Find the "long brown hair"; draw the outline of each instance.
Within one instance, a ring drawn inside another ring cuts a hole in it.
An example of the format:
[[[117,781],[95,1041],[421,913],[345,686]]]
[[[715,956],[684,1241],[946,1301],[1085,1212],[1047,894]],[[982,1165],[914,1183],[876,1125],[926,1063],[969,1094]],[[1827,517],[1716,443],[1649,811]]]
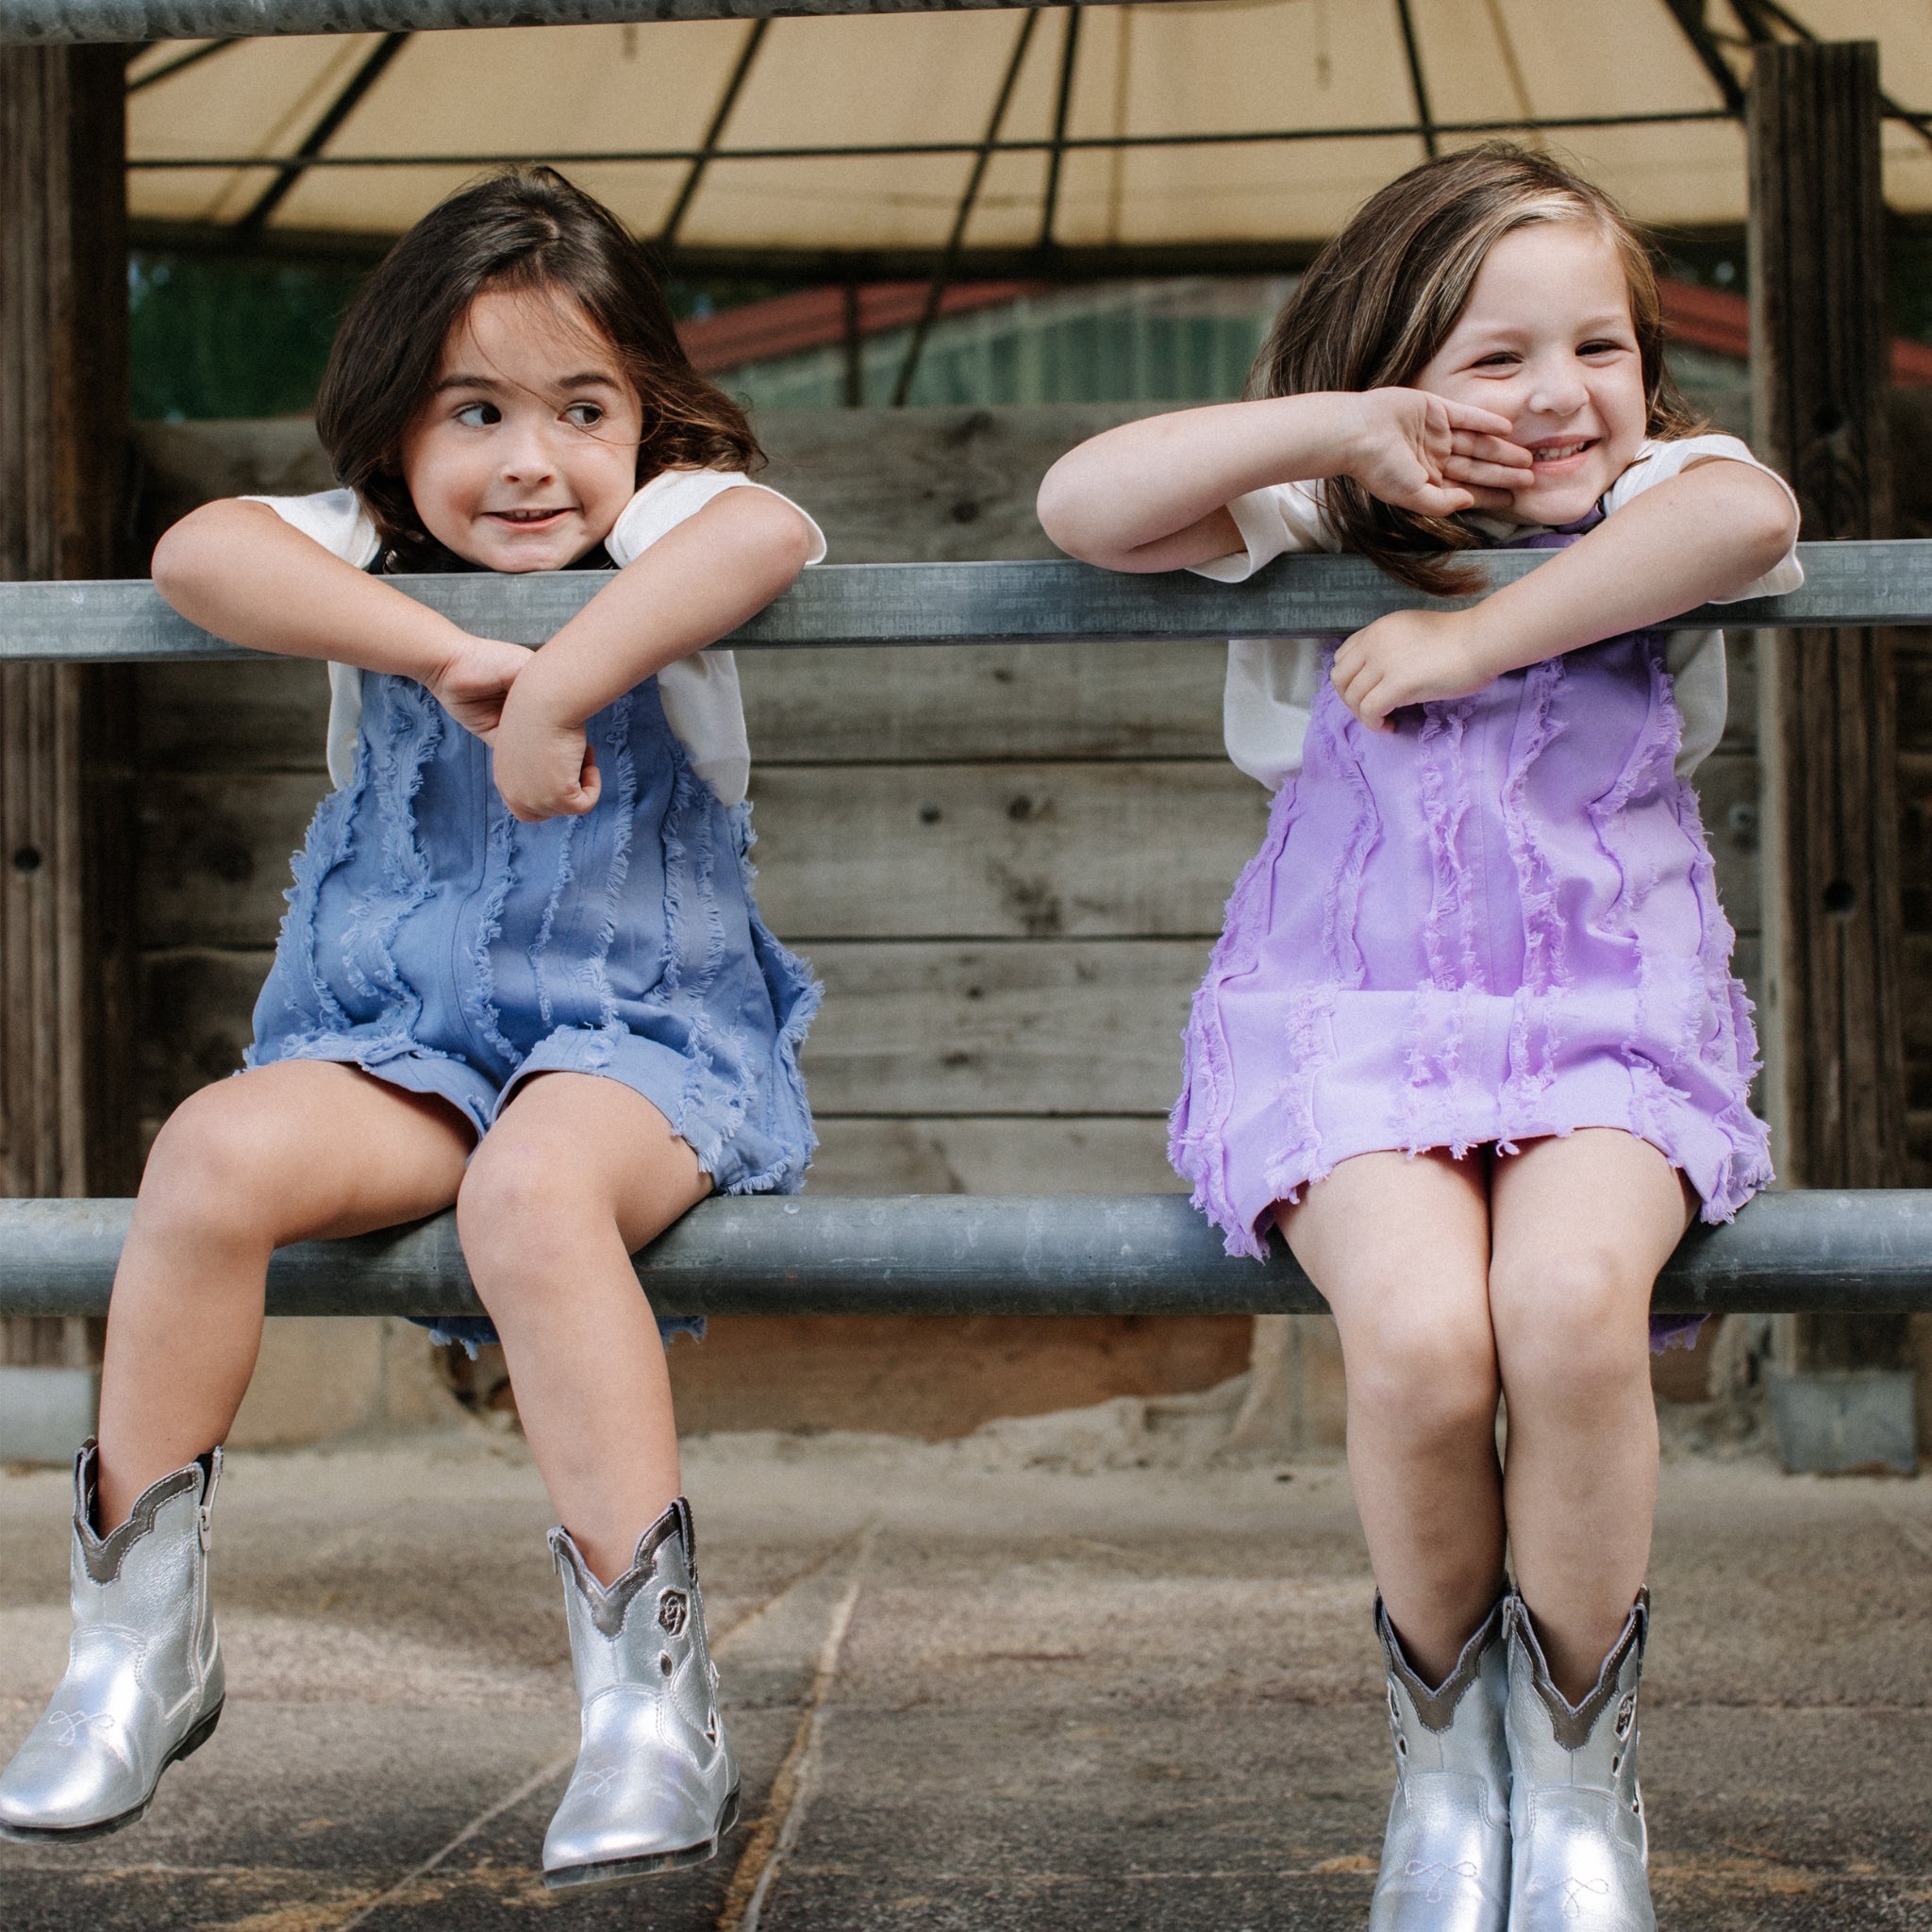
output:
[[[1594,226],[1616,246],[1624,270],[1646,396],[1649,435],[1680,438],[1702,426],[1665,366],[1662,306],[1649,252],[1620,208],[1603,192],[1545,156],[1494,141],[1439,157],[1406,173],[1369,200],[1310,265],[1260,349],[1250,382],[1251,393],[1273,396],[1408,385],[1427,364],[1459,319],[1489,250],[1504,234],[1539,222],[1584,222]],[[1429,517],[1382,503],[1350,477],[1335,477],[1324,483],[1325,514],[1343,548],[1366,556],[1391,575],[1427,592],[1457,595],[1480,587],[1476,573],[1429,554],[1469,548],[1480,540],[1455,520]]]
[[[431,569],[449,559],[423,528],[399,469],[402,437],[429,391],[448,334],[485,291],[552,291],[571,297],[613,346],[642,404],[643,429],[635,473],[640,483],[670,467],[758,468],[764,458],[741,408],[695,372],[677,339],[673,316],[641,247],[608,210],[549,167],[534,166],[498,174],[442,201],[399,240],[359,291],[337,334],[317,402],[317,429],[340,482],[358,491],[398,566]]]

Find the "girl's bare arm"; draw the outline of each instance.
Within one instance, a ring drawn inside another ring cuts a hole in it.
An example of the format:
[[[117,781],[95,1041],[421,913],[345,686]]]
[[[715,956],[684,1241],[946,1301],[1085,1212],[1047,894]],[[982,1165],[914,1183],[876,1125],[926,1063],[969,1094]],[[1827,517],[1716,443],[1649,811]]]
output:
[[[1186,410],[1122,425],[1075,447],[1050,469],[1039,492],[1038,515],[1048,536],[1069,554],[1107,568],[1133,572],[1172,571],[1241,551],[1244,545],[1226,506],[1237,497],[1270,484],[1352,475],[1383,500],[1429,514],[1445,515],[1472,508],[1506,508],[1528,472],[1529,455],[1507,440],[1507,419],[1416,391],[1392,389],[1261,399]]]
[[[536,654],[506,705],[503,728],[494,744],[496,782],[514,816],[531,821],[589,811],[599,793],[598,776],[585,751],[584,724],[591,716],[652,675],[733,631],[790,586],[814,552],[813,535],[804,518],[782,499],[763,490],[735,489],[720,493],[625,568]]]
[[[1357,632],[1337,655],[1332,675],[1337,691],[1366,724],[1385,729],[1390,712],[1407,705],[1465,695],[1500,675],[1609,637],[1641,629],[1716,598],[1729,597],[1776,566],[1797,535],[1797,517],[1789,496],[1774,475],[1742,462],[1720,458],[1704,460],[1636,496],[1591,531],[1535,571],[1466,610],[1396,612]]]
[[[517,645],[471,636],[457,625],[334,555],[262,504],[233,499],[206,504],[171,527],[158,543],[151,567],[157,590],[172,607],[204,628],[236,644],[280,655],[328,659],[420,680],[466,726],[488,740],[494,731],[505,694],[530,655]]]

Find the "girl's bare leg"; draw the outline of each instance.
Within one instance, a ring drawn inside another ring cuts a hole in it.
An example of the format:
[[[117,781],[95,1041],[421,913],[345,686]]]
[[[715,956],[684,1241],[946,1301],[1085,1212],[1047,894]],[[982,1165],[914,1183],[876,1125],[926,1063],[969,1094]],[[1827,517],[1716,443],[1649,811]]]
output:
[[[628,1257],[710,1192],[710,1180],[661,1113],[633,1090],[603,1076],[554,1072],[525,1082],[474,1157],[458,1198],[458,1225],[472,1276],[503,1341],[524,1427],[558,1514],[600,1581],[608,1584],[630,1568],[639,1538],[681,1491],[677,1446],[664,1353],[650,1306],[640,1289]]]
[[[1432,1683],[1442,1681],[1503,1589],[1504,1503],[1493,1436],[1499,1386],[1489,1306],[1490,1236],[1485,1159],[1379,1153],[1349,1159],[1307,1191],[1302,1206],[1276,1209],[1290,1246],[1328,1303],[1339,1324],[1346,1375],[1348,1464],[1375,1577],[1411,1663]]]
[[[1619,1130],[1591,1129],[1525,1144],[1521,1154],[1492,1163],[1490,1300],[1508,1415],[1507,1512],[1518,1587],[1534,1615],[1557,1688],[1574,1703],[1587,1695],[1647,1572],[1657,1492],[1658,1442],[1650,1378],[1647,1317],[1654,1280],[1696,1210],[1696,1198],[1658,1150]]]
[[[291,1241],[360,1233],[436,1212],[454,1199],[473,1136],[460,1115],[441,1101],[414,1095],[341,1064],[289,1060],[202,1089],[172,1114],[150,1154],[113,1289],[102,1379],[99,1429],[101,1528],[117,1526],[145,1487],[225,1440],[244,1393],[260,1346],[266,1269],[273,1249]]]

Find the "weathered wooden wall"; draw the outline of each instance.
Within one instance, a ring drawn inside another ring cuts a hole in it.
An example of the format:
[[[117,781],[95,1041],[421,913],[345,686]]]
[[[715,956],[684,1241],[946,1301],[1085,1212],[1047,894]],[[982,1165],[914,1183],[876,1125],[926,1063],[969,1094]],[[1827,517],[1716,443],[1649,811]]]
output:
[[[32,1196],[122,1191],[130,1184],[135,1153],[122,1045],[130,1029],[133,938],[125,846],[132,814],[127,742],[129,678],[124,670],[22,664],[0,671],[0,1192]],[[122,156],[125,90],[119,47],[0,47],[0,577],[100,577],[120,568],[118,512],[124,499],[126,344]],[[85,1368],[93,1347],[85,1324],[0,1318],[0,1365]]]
[[[829,991],[806,1059],[824,1145],[810,1185],[845,1191],[1135,1191],[1177,1188],[1164,1157],[1164,1117],[1176,1087],[1178,1034],[1235,875],[1260,839],[1267,798],[1226,762],[1220,743],[1221,642],[1183,646],[913,649],[741,658],[755,764],[760,900],[777,932],[810,954]],[[143,1110],[150,1128],[186,1091],[234,1068],[272,944],[291,852],[321,791],[325,681],[312,664],[144,670],[140,708],[145,794],[142,875]],[[1246,1322],[848,1324],[800,1322],[719,1324],[704,1350],[674,1350],[687,1426],[839,1423],[941,1434],[993,1414],[1212,1383],[1246,1361]],[[799,496],[824,522],[839,561],[1052,555],[1032,516],[1033,486],[1053,456],[1129,408],[1020,411],[801,412],[769,420],[773,482]],[[212,494],[326,486],[307,424],[143,427],[150,528]],[[1758,976],[1756,702],[1749,648],[1734,649],[1731,729],[1699,779],[1745,978]],[[1295,1410],[1307,1439],[1340,1440],[1340,1377],[1326,1324],[1300,1317]],[[1927,1039],[1927,1139],[1932,1141],[1932,1036]]]

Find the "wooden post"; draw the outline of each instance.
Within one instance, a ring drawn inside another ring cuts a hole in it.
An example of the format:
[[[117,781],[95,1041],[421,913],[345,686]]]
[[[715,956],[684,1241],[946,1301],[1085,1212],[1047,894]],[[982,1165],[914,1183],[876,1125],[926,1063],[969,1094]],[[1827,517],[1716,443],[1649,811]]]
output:
[[[1905,1103],[1900,1008],[1900,916],[1895,701],[1891,640],[1883,630],[1775,633],[1765,639],[1760,677],[1765,773],[1767,957],[1772,990],[1763,1019],[1774,1076],[1774,1155],[1784,1184],[1817,1188],[1895,1188],[1905,1180]],[[1793,483],[1807,539],[1885,538],[1891,524],[1878,48],[1874,42],[1759,45],[1750,92],[1752,366],[1755,425],[1761,453]],[[1811,1369],[1904,1365],[1904,1317],[1798,1317],[1793,1366]]]
[[[126,1191],[138,1170],[130,1076],[133,1049],[130,675],[124,670],[21,665],[0,670],[0,1194],[63,1195]],[[111,575],[125,490],[127,380],[124,49],[0,46],[0,578],[27,579]],[[56,1324],[8,1324],[2,1360],[75,1363],[86,1340]]]

